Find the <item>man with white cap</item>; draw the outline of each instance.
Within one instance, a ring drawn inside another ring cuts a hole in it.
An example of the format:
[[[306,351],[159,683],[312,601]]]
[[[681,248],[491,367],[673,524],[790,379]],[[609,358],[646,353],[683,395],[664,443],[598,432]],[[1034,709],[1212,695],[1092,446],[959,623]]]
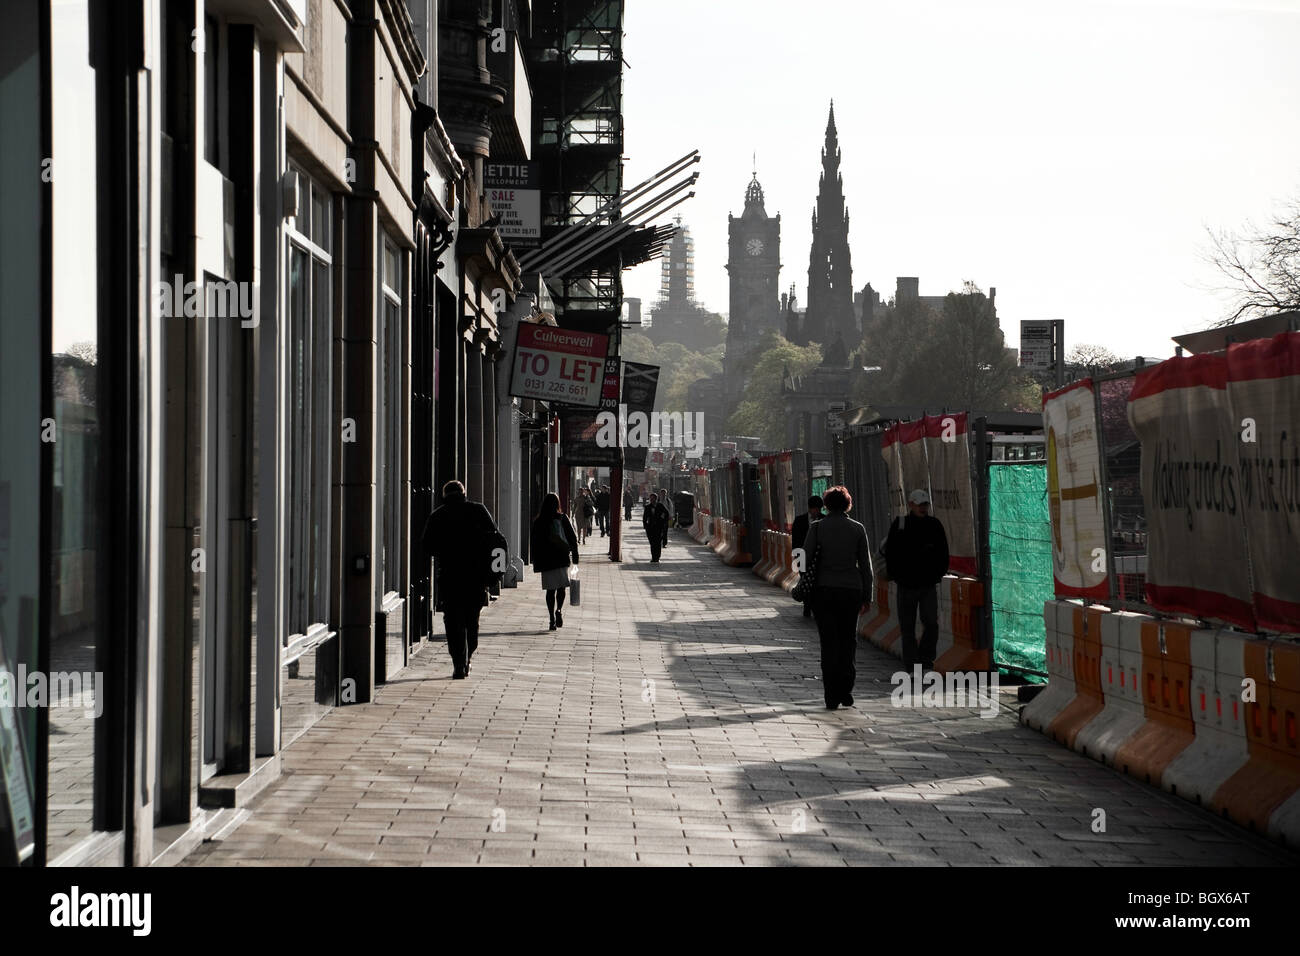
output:
[[[948,571],[949,553],[945,530],[940,521],[929,514],[930,498],[926,490],[916,489],[909,496],[909,514],[895,518],[890,527],[884,549],[889,577],[897,584],[899,617],[904,668],[909,674],[918,662],[926,672],[933,669],[937,649],[938,629],[938,602],[937,585]],[[919,646],[915,634],[917,610],[919,610],[923,631]]]

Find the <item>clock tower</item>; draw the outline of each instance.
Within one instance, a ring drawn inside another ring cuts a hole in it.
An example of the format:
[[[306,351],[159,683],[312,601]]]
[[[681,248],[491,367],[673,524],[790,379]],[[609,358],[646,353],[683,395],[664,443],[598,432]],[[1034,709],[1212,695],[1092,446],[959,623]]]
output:
[[[744,208],[740,217],[729,216],[729,254],[727,266],[730,277],[729,314],[727,340],[724,362],[725,392],[729,415],[739,401],[746,377],[743,371],[754,357],[753,353],[768,330],[780,332],[780,315],[778,286],[780,229],[780,215],[769,217],[764,208],[763,192],[755,172],[746,190]]]

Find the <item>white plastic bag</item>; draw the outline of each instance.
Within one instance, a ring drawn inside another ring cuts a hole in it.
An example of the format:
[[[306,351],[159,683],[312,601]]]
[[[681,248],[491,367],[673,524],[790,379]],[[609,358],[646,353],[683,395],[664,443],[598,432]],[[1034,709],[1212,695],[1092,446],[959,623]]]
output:
[[[573,567],[570,571],[570,582],[569,586],[571,606],[578,606],[581,604],[580,589],[580,573],[578,567]]]

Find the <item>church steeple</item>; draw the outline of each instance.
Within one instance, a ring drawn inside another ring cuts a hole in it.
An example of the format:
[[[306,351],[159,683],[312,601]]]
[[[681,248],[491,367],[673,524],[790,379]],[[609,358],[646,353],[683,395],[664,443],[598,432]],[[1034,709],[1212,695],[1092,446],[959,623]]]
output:
[[[807,309],[800,336],[802,343],[819,342],[825,352],[839,335],[845,343],[858,341],[860,334],[854,312],[848,232],[849,218],[845,202],[840,168],[841,156],[832,100],[828,116],[817,200],[812,219],[813,234],[810,255]]]
[[[741,216],[749,214],[752,206],[756,212],[765,216],[764,201],[764,196],[762,188],[757,178],[756,163],[756,152],[754,158],[754,166],[751,180],[746,189],[744,209]]]

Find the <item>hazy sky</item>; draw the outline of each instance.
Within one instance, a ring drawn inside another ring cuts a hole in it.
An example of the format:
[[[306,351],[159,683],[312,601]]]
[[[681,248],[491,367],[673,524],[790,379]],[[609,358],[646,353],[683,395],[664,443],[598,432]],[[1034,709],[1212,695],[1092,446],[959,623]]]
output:
[[[782,214],[780,288],[795,284],[800,303],[806,300],[808,252],[828,103],[835,100],[855,289],[869,282],[888,298],[899,275],[919,276],[921,295],[942,295],[971,278],[986,290],[993,285],[1007,345],[1017,345],[1020,319],[1065,319],[1067,344],[1100,342],[1124,356],[1173,354],[1169,337],[1223,316],[1222,278],[1206,263],[1206,226],[1232,228],[1263,221],[1300,187],[1300,0],[859,0],[830,0],[802,7],[772,0],[630,0],[626,17],[625,59],[626,183],[630,186],[695,147],[703,153],[696,197],[678,208],[695,239],[696,298],[713,310],[727,312],[727,214],[740,215],[754,149],[769,214]],[[651,305],[659,292],[658,260],[625,273],[625,292]]]

